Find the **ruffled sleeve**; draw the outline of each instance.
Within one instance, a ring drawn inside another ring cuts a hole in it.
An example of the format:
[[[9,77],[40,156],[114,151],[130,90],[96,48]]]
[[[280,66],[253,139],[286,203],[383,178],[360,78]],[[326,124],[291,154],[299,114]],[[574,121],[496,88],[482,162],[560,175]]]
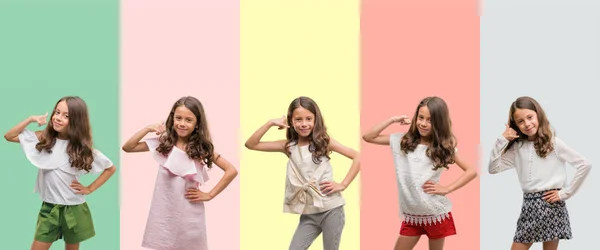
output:
[[[153,157],[159,165],[167,170],[172,174],[187,179],[192,180],[201,185],[205,184],[205,182],[209,180],[208,174],[204,165],[204,164],[198,161],[190,159],[187,153],[174,146],[168,156],[165,156],[156,150],[160,143],[159,137],[145,139],[145,141]]]
[[[99,173],[103,171],[108,168],[112,167],[114,165],[113,162],[100,151],[96,149],[93,149],[93,154],[94,160],[92,164],[92,169],[91,167],[90,173]]]
[[[167,158],[167,157],[156,151],[157,148],[160,144],[158,136],[153,138],[147,138],[145,141],[148,147],[150,152],[159,165],[163,165],[166,162]]]
[[[66,145],[58,140],[53,148],[52,153],[49,153],[43,150],[39,152],[36,148],[37,143],[39,143],[39,140],[35,132],[27,129],[25,129],[18,135],[19,142],[26,157],[30,162],[33,165],[40,169],[46,169],[48,170],[55,169],[66,166],[69,167],[70,165],[68,156],[66,152]]]

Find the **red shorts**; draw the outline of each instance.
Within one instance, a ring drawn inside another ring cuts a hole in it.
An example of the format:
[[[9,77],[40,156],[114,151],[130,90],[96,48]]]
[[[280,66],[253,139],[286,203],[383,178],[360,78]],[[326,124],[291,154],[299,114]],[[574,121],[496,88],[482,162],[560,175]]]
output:
[[[445,218],[442,222],[438,222],[435,224],[419,224],[421,225],[407,223],[403,220],[400,231],[400,235],[407,236],[419,236],[424,234],[428,236],[429,239],[437,239],[442,238],[456,234],[456,230],[452,215],[453,214],[449,213],[449,218]]]

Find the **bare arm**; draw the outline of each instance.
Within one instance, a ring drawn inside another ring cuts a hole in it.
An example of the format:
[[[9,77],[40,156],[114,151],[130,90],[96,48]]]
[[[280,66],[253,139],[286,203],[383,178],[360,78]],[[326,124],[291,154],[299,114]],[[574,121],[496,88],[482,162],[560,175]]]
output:
[[[397,122],[403,125],[407,125],[411,123],[407,116],[398,116],[396,117],[392,117],[383,121],[366,132],[362,137],[364,141],[375,144],[380,145],[389,145],[390,141],[390,135],[381,135],[381,132],[394,123]]]
[[[324,194],[328,194],[336,192],[344,191],[352,182],[360,171],[360,157],[358,152],[339,143],[331,138],[329,145],[329,148],[333,151],[339,153],[352,160],[352,164],[348,172],[342,182],[338,184],[332,181],[330,182],[321,182],[321,189]]]
[[[224,158],[220,156],[215,154],[216,159],[214,163],[220,168],[224,171],[224,175],[211,191],[208,193],[211,199],[212,199],[222,192],[233,180],[238,174],[238,172],[233,165]]]
[[[18,140],[19,135],[30,123],[37,122],[39,126],[43,125],[46,123],[47,113],[45,115],[39,116],[32,116],[27,118],[16,125],[7,132],[6,132],[4,136],[4,137],[6,141],[19,143],[19,138]],[[40,132],[36,132],[39,138],[39,136]]]
[[[147,143],[141,141],[149,132],[156,132],[157,136],[164,132],[164,125],[156,124],[155,125],[151,125],[141,130],[136,133],[122,146],[122,150],[129,153],[134,152],[145,152],[149,150]]]
[[[459,178],[447,186],[441,186],[440,184],[434,183],[431,181],[427,181],[423,186],[425,192],[430,194],[434,194],[445,195],[450,193],[461,188],[478,176],[476,171],[473,166],[464,161],[456,152],[454,158],[456,164],[461,168],[464,172]]]
[[[271,141],[266,142],[261,140],[268,130],[273,126],[277,126],[281,129],[289,127],[283,122],[284,118],[278,119],[271,120],[266,123],[253,133],[251,137],[246,141],[245,146],[247,148],[253,150],[268,152],[281,152],[287,154],[285,147],[286,140]]]
[[[476,178],[478,174],[477,173],[474,167],[463,160],[458,154],[459,153],[455,153],[455,157],[454,157],[456,165],[457,165],[464,171],[462,175],[456,180],[448,186],[449,192],[450,193],[456,190],[461,188],[471,181]]]
[[[215,153],[215,159],[214,164],[221,168],[225,172],[223,176],[213,189],[207,193],[201,191],[195,188],[191,188],[186,191],[185,196],[190,202],[209,201],[213,199],[218,195],[231,183],[238,173],[234,166],[225,159],[219,155]]]
[[[96,180],[86,187],[87,186],[84,186],[76,180],[73,180],[71,185],[70,185],[73,189],[77,191],[77,194],[82,194],[87,195],[92,193],[105,184],[106,181],[116,172],[116,168],[115,166],[111,166],[111,167],[104,169],[102,173],[96,179]]]

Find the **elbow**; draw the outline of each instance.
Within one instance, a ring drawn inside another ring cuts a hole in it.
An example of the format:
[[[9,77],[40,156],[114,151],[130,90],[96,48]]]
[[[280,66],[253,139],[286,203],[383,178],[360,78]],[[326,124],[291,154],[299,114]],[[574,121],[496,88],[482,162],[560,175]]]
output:
[[[586,160],[585,165],[587,169],[591,169],[592,167],[592,163],[591,162]]]
[[[131,151],[131,149],[125,145],[123,145],[122,148],[123,151],[127,153],[130,153]]]
[[[239,172],[234,168],[232,168],[230,172],[230,175],[232,179],[236,178],[238,176]]]
[[[371,141],[370,139],[367,135],[363,135],[362,138],[365,142],[369,142],[370,144]]]
[[[6,141],[13,142],[18,142],[18,138],[17,140],[18,137],[14,136],[10,136],[9,132],[8,134],[7,132],[5,135],[4,133],[4,138]]]
[[[479,174],[478,173],[477,171],[473,170],[472,171],[470,174],[471,175],[471,179],[473,179],[477,178]]]
[[[498,166],[497,166],[492,162],[490,162],[488,166],[488,173],[491,174],[496,174],[500,171],[498,171]]]
[[[370,143],[373,142],[371,137],[367,135],[363,135],[363,137],[362,135],[363,141]]]
[[[116,168],[114,165],[104,170],[104,172],[106,172],[110,174],[111,175],[112,175],[116,172]]]
[[[247,149],[252,149],[250,150],[254,149],[255,144],[250,142],[246,142],[244,145]]]

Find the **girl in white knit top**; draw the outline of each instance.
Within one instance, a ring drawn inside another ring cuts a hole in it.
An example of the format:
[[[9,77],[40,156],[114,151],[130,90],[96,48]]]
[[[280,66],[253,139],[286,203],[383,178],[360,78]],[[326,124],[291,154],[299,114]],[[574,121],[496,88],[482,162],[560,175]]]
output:
[[[451,122],[448,109],[445,101],[438,97],[427,97],[420,102],[411,120],[408,116],[392,117],[379,124],[362,136],[366,142],[382,145],[390,145],[394,158],[398,185],[400,209],[400,215],[403,220],[400,230],[400,235],[397,240],[395,250],[409,250],[414,248],[422,234],[426,234],[429,239],[429,250],[439,250],[443,249],[445,237],[456,234],[456,230],[451,212],[452,205],[450,201],[445,195],[457,190],[472,180],[477,176],[475,169],[458,155],[456,147],[457,142],[451,130]],[[456,164],[464,171],[463,175],[450,185],[444,186],[438,183],[443,170],[448,168],[452,164]],[[382,131],[393,123],[398,123],[402,125],[410,125],[408,132],[388,135],[381,135]]]
[[[565,201],[574,195],[581,185],[591,169],[591,164],[582,156],[568,146],[553,133],[548,120],[543,110],[536,100],[530,97],[520,97],[510,105],[509,121],[503,134],[499,136],[492,151],[489,166],[489,173],[494,174],[514,168],[517,172],[524,195],[521,213],[517,223],[517,227],[513,241],[512,250],[525,250],[530,248],[534,242],[543,242],[543,250],[558,249],[559,239],[572,239],[570,223]],[[572,181],[567,185],[565,162],[577,169]]]
[[[300,221],[289,247],[290,250],[306,250],[318,236],[323,232],[323,250],[338,250],[345,221],[344,207],[345,202],[340,193],[345,190],[360,171],[358,152],[342,145],[329,137],[320,111],[316,103],[308,97],[299,97],[292,101],[288,109],[287,117],[271,120],[257,130],[247,141],[245,146],[252,150],[283,153],[290,158],[287,165],[286,187],[284,207],[284,212],[296,214],[301,214]],[[329,154],[332,150],[354,160],[343,182],[338,183],[333,180],[333,170],[329,160]],[[265,133],[273,126],[286,130],[286,140],[282,140],[266,142],[261,140]]]

